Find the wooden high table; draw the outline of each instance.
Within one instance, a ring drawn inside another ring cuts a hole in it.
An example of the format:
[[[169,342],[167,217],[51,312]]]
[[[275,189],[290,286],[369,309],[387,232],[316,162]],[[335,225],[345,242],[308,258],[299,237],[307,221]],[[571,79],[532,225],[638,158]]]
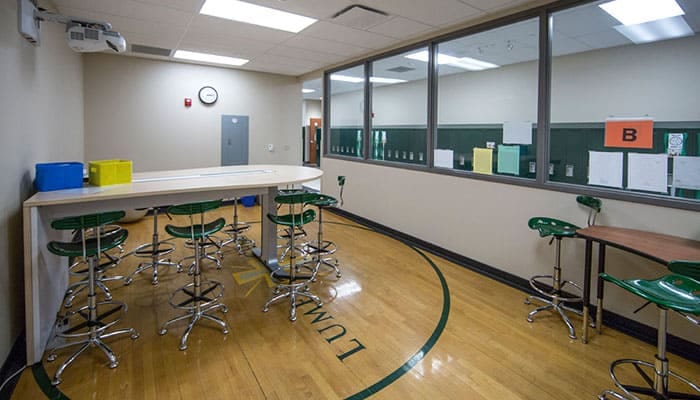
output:
[[[594,225],[577,230],[576,234],[586,239],[585,253],[583,300],[583,329],[582,339],[583,343],[587,343],[590,294],[590,286],[592,255],[592,243],[596,241],[599,245],[596,321],[596,328],[599,334],[602,327],[602,318],[604,287],[604,282],[599,274],[605,272],[605,253],[607,245],[633,253],[657,262],[666,266],[671,260],[700,260],[700,241],[650,232],[616,227]]]
[[[31,365],[41,361],[56,315],[60,308],[68,282],[68,270],[63,259],[47,251],[46,244],[52,240],[67,240],[68,233],[51,229],[50,222],[61,217],[107,211],[133,209],[253,195],[261,195],[261,243],[255,253],[269,267],[275,268],[277,262],[276,235],[276,226],[266,218],[267,213],[277,213],[274,201],[279,186],[317,180],[322,174],[322,170],[305,167],[281,165],[248,165],[137,173],[133,174],[132,183],[98,187],[94,186],[37,193],[23,203],[25,300],[27,364]]]

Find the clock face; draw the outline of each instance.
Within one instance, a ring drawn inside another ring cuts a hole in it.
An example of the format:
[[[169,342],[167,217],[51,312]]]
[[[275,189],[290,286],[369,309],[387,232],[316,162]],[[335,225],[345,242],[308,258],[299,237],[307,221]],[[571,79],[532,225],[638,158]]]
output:
[[[210,86],[205,86],[200,89],[199,94],[199,98],[202,103],[207,104],[212,104],[216,102],[218,98],[218,94],[216,90]]]

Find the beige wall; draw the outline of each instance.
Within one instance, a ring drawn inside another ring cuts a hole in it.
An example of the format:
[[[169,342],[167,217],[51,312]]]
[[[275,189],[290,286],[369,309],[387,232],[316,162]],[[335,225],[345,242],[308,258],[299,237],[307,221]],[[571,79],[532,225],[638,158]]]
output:
[[[181,63],[175,63],[103,54],[84,55],[85,103],[85,156],[87,160],[119,158],[132,159],[134,171],[142,171],[215,166],[221,165],[221,115],[249,115],[249,163],[301,164],[301,143],[298,124],[301,107],[301,84],[293,77]],[[214,105],[206,106],[200,103],[197,96],[200,88],[207,85],[216,88],[220,98]],[[191,98],[194,104],[187,109],[183,103],[186,97]],[[274,145],[273,153],[266,150],[269,143]]]
[[[12,345],[24,326],[22,218],[21,203],[31,195],[35,163],[57,161],[83,161],[83,79],[81,56],[67,48],[63,26],[49,23],[42,24],[41,45],[35,48],[20,36],[17,29],[16,1],[0,1],[0,137],[2,146],[0,150],[0,244],[0,362],[5,360]]]
[[[328,194],[337,195],[336,177],[344,174],[347,178],[344,193],[344,209],[351,212],[517,276],[527,279],[532,275],[552,273],[554,247],[526,226],[528,219],[538,215],[549,216],[585,225],[587,212],[575,202],[575,195],[551,191],[374,165],[324,158],[321,165],[324,172],[321,189]],[[652,231],[700,240],[700,213],[612,200],[603,198],[603,210],[596,223],[603,225],[610,225]],[[660,276],[666,271],[658,265],[636,256],[610,248],[607,254],[607,271],[614,275],[627,278]],[[635,315],[630,313],[641,304],[638,298],[611,285],[606,285],[606,309],[653,326],[657,325],[657,314],[654,307],[650,307]],[[568,240],[563,243],[562,258],[564,277],[578,282],[582,281],[584,250],[584,240]],[[700,344],[697,328],[673,315],[670,324],[670,332]]]

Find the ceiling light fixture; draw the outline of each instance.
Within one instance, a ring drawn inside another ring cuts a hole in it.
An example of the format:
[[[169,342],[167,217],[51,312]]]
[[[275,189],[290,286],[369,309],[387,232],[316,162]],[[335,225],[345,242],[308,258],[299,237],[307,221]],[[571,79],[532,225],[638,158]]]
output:
[[[663,40],[690,36],[694,35],[694,31],[681,16],[632,25],[619,25],[614,27],[617,31],[636,44],[648,43]]]
[[[173,56],[175,58],[196,61],[206,62],[211,63],[228,65],[239,66],[243,65],[249,62],[249,60],[245,59],[202,53],[188,51],[182,50],[177,50]]]
[[[336,81],[352,83],[360,83],[364,81],[364,78],[353,77],[344,75],[337,74],[333,74],[329,77],[332,81]]]
[[[686,14],[675,0],[614,0],[598,6],[625,25],[633,25],[678,16]]]
[[[316,91],[314,89],[310,89],[302,88],[302,93],[312,93]]]
[[[206,0],[200,11],[201,14],[242,22],[295,33],[299,32],[317,21],[316,19],[287,12],[244,2],[236,0]]]
[[[499,65],[468,57],[459,58],[439,53],[437,59],[439,65],[447,65],[472,71],[476,71],[495,68],[499,68]],[[428,62],[429,58],[429,52],[426,50],[404,56],[407,58],[425,62]]]
[[[370,82],[375,83],[382,83],[391,84],[402,83],[407,82],[407,80],[392,78],[376,77],[372,76],[374,77],[370,77]]]

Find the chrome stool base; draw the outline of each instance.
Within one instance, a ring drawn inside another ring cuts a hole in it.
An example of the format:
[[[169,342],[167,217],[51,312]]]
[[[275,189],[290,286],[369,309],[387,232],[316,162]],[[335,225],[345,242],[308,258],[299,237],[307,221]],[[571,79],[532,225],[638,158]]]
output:
[[[138,339],[139,333],[133,328],[129,328],[106,332],[106,330],[120,321],[127,309],[126,304],[118,301],[104,301],[95,303],[94,307],[84,306],[77,310],[68,313],[58,320],[65,321],[68,326],[73,325],[73,327],[56,333],[54,338],[73,339],[85,338],[81,340],[68,341],[52,347],[47,359],[48,363],[57,360],[57,350],[80,345],[80,348],[61,364],[56,372],[52,381],[53,386],[62,383],[61,376],[65,369],[81,354],[91,346],[96,347],[102,351],[109,361],[109,368],[115,368],[119,365],[117,359],[111,348],[102,341],[104,339],[123,334],[129,334],[132,339]],[[73,324],[69,323],[72,318],[78,320]],[[109,310],[99,311],[105,308]]]
[[[603,400],[608,395],[618,399],[629,400],[639,400],[638,394],[646,397],[650,397],[656,400],[687,399],[700,399],[700,387],[689,380],[673,372],[668,369],[668,360],[656,359],[656,365],[642,360],[628,359],[621,359],[613,362],[610,367],[610,374],[614,383],[623,393],[618,393],[611,390],[606,390],[599,395],[599,399]],[[615,368],[624,364],[631,364],[647,386],[640,386],[621,383],[617,377],[615,372]],[[669,391],[669,377],[693,390],[695,394],[685,392]],[[655,387],[656,383],[661,387],[658,391]],[[649,373],[644,371],[649,369]]]
[[[566,303],[576,303],[582,301],[582,297],[578,295],[570,295],[562,289],[567,285],[573,286],[578,292],[582,293],[582,288],[577,284],[571,281],[557,282],[556,276],[550,275],[537,275],[530,278],[530,286],[542,296],[528,296],[525,300],[525,304],[531,304],[532,299],[544,304],[529,313],[526,320],[532,324],[536,315],[540,312],[551,309],[558,313],[567,327],[569,334],[569,338],[576,339],[575,328],[564,311],[568,311],[580,316],[583,315],[582,311],[567,306]],[[544,280],[549,280],[551,283],[545,283]],[[592,321],[591,326],[595,326]]]
[[[227,322],[208,313],[219,310],[224,313],[228,312],[227,308],[224,304],[217,301],[223,296],[224,288],[220,282],[214,281],[202,281],[189,283],[179,288],[170,295],[169,304],[175,308],[186,310],[184,314],[173,318],[163,324],[159,332],[160,336],[167,334],[167,327],[173,323],[186,319],[190,320],[185,331],[181,337],[179,349],[183,351],[187,349],[187,342],[189,335],[197,322],[202,319],[204,319],[214,322],[220,326],[223,334],[228,334],[229,330]]]
[[[177,272],[181,272],[181,268],[180,264],[173,262],[168,258],[163,258],[163,256],[170,254],[175,250],[175,245],[167,241],[157,242],[155,245],[151,243],[144,244],[136,248],[133,252],[134,256],[138,257],[151,258],[150,262],[141,262],[136,269],[124,279],[125,286],[131,284],[134,276],[150,268],[153,268],[152,279],[152,285],[158,285],[158,267],[161,266],[175,267]]]
[[[278,301],[287,297],[290,299],[290,311],[289,318],[291,321],[295,321],[297,317],[296,312],[296,304],[297,296],[303,296],[308,298],[315,302],[318,306],[322,306],[323,304],[320,298],[308,291],[307,282],[298,282],[300,283],[286,284],[279,284],[274,291],[275,295],[266,302],[263,308],[263,312],[269,311],[269,306]]]

